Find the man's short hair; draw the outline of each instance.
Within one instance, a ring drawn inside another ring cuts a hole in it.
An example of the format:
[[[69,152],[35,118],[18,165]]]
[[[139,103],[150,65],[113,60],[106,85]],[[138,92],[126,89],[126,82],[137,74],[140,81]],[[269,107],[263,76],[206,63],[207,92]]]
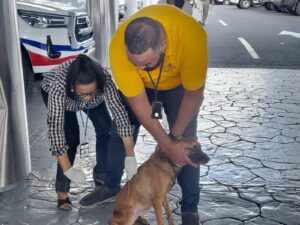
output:
[[[143,53],[149,49],[150,48],[154,49],[159,46],[161,40],[162,34],[163,31],[161,26],[160,23],[148,17],[140,17],[131,21],[127,26],[125,32],[125,43],[129,52],[132,54],[139,54]]]

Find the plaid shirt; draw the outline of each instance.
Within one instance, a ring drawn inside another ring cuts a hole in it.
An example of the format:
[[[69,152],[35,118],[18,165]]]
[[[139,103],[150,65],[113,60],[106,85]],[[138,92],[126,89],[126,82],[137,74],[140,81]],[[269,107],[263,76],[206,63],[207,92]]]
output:
[[[66,152],[68,148],[65,138],[64,125],[65,110],[76,112],[85,108],[87,108],[87,104],[83,101],[70,99],[66,94],[66,78],[69,67],[73,60],[73,59],[63,63],[59,67],[44,74],[44,78],[42,84],[42,89],[48,93],[48,110],[47,121],[49,128],[49,138],[51,145],[50,150],[54,156],[59,156]],[[113,118],[115,119],[117,126],[117,130],[120,137],[132,136],[133,132],[133,127],[130,123],[127,112],[121,101],[117,88],[110,74],[105,70],[106,80],[103,93],[97,93],[89,104],[89,108],[93,108],[99,105],[104,101],[106,102]]]

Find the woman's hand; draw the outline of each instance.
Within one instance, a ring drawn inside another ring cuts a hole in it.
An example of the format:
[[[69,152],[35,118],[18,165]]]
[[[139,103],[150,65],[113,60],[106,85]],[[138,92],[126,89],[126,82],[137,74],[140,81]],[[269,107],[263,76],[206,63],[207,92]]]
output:
[[[128,181],[129,180],[130,180],[137,171],[137,162],[135,156],[126,156],[125,159],[124,166],[125,164],[125,169]]]
[[[78,184],[82,184],[85,183],[86,179],[86,175],[85,174],[81,169],[72,167],[70,168],[66,171],[64,173],[65,176],[69,178],[72,182],[74,182]]]
[[[86,175],[85,174],[81,169],[72,167],[70,161],[66,152],[59,156],[58,155],[57,159],[61,167],[64,172],[64,175],[69,178],[72,182],[74,182],[78,184],[82,184],[85,183],[86,179]]]
[[[122,138],[124,145],[126,157],[125,158],[124,164],[125,170],[127,177],[127,178],[129,181],[132,177],[137,171],[137,164],[134,152],[134,145],[133,138],[131,137],[124,137],[126,138]]]

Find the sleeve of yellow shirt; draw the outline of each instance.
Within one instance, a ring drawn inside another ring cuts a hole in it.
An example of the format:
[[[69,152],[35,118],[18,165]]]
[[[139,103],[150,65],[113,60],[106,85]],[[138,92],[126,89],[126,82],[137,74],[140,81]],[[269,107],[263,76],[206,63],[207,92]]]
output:
[[[198,24],[195,24],[194,28],[187,31],[185,36],[181,40],[184,45],[184,49],[182,59],[182,67],[180,72],[181,76],[181,80],[183,85],[185,89],[190,90],[195,90],[201,88],[205,84],[207,68],[208,59],[207,44],[207,38],[205,30]]]

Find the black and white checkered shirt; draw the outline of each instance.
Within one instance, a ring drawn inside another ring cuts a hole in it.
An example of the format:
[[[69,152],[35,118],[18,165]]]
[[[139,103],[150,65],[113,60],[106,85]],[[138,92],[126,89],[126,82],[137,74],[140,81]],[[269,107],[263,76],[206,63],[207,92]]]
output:
[[[69,98],[66,94],[66,78],[69,67],[73,60],[69,60],[60,65],[60,66],[49,72],[44,74],[44,78],[42,84],[42,89],[48,93],[48,110],[47,121],[49,128],[49,138],[51,145],[50,150],[54,156],[62,155],[68,148],[65,138],[64,125],[64,118],[65,110],[76,112],[87,107],[87,103]],[[120,137],[132,136],[133,132],[133,127],[130,123],[127,112],[121,101],[117,88],[110,74],[106,70],[106,80],[103,93],[97,93],[89,104],[91,108],[98,106],[104,101],[106,102],[112,116],[115,120],[117,125],[117,130]]]

